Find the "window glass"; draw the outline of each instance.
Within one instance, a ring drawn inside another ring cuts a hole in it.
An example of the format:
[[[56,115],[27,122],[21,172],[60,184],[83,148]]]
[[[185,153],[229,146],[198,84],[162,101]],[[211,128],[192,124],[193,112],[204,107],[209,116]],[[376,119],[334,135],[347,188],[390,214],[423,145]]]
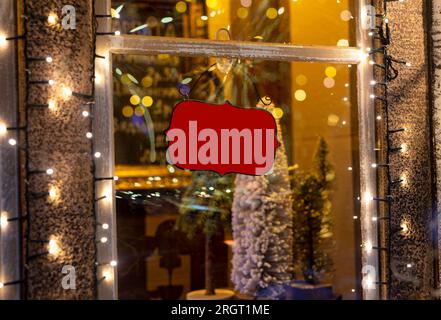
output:
[[[224,28],[229,30],[232,40],[247,41],[286,43],[305,45],[354,46],[355,14],[355,1],[351,0],[217,0],[147,0],[117,1],[112,1],[114,19],[114,30],[118,30],[123,34],[138,34],[142,35],[213,39],[229,39],[225,33],[218,34],[218,30]]]
[[[205,287],[204,277],[207,252],[212,254],[211,268],[216,288],[233,288],[230,278],[234,240],[231,230],[231,210],[235,192],[235,174],[222,176],[207,172],[188,172],[167,164],[165,155],[166,147],[164,132],[168,127],[171,114],[175,105],[183,99],[177,87],[186,83],[192,90],[189,98],[214,103],[221,103],[227,100],[240,107],[263,107],[258,98],[271,97],[271,111],[280,124],[288,161],[294,205],[292,213],[294,242],[293,277],[300,284],[307,276],[307,261],[311,259],[308,233],[314,232],[315,274],[319,283],[332,286],[333,298],[353,299],[357,297],[357,267],[359,242],[354,217],[358,216],[358,153],[357,136],[356,65],[298,62],[279,62],[241,59],[237,60],[181,57],[163,54],[154,56],[128,55],[114,55],[114,123],[117,197],[118,283],[120,299],[184,299],[188,293]],[[327,187],[321,190],[317,198],[317,185],[311,183],[317,163],[333,168],[326,171]],[[208,251],[206,247],[207,228],[215,228]],[[210,225],[200,224],[199,217],[209,217]]]

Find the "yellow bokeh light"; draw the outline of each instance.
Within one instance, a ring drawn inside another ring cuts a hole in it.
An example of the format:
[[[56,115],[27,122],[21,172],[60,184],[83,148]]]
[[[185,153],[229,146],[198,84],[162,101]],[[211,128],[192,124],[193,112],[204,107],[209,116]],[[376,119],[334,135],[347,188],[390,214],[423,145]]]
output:
[[[247,8],[242,7],[237,10],[237,15],[240,19],[244,19],[248,17],[248,14],[249,12]]]
[[[142,105],[146,107],[151,107],[153,104],[153,98],[149,96],[144,96],[142,99]]]
[[[125,84],[123,85],[127,85],[131,84],[131,80],[128,74],[123,74],[125,75],[122,75],[120,79],[121,83]]]
[[[308,80],[306,76],[302,74],[301,74],[296,77],[296,83],[301,86],[303,86],[307,84]]]
[[[187,5],[184,1],[180,1],[178,2],[177,2],[175,7],[177,12],[181,13],[185,13],[187,9]]]
[[[327,67],[325,71],[326,76],[330,78],[334,78],[335,77],[337,73],[337,69],[335,67],[329,66],[331,67]]]
[[[123,116],[127,118],[129,118],[133,116],[134,111],[132,106],[125,106],[124,108],[123,106],[122,112]]]
[[[143,87],[147,88],[152,86],[153,82],[153,81],[152,77],[148,76],[146,76],[142,79],[141,83]]]
[[[282,109],[280,108],[274,108],[273,113],[274,118],[277,119],[281,119],[283,117],[284,113]]]
[[[306,100],[307,95],[305,91],[300,89],[295,92],[295,98],[296,100],[301,102]]]
[[[133,105],[139,105],[139,104],[141,100],[139,96],[137,95],[132,95],[130,98],[130,103]]]
[[[139,116],[143,116],[145,114],[145,110],[144,107],[140,106],[137,106],[135,109],[135,115],[141,117]]]
[[[211,9],[216,9],[218,6],[218,0],[206,0],[206,6]]]
[[[277,9],[273,8],[268,8],[266,12],[266,14],[267,18],[272,19],[273,19],[277,18],[278,14],[278,13]]]

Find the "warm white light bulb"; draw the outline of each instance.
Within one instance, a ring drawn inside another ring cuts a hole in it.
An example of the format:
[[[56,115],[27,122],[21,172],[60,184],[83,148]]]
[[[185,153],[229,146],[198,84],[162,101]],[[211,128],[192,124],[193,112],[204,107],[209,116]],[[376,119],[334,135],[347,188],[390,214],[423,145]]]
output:
[[[48,83],[51,87],[52,86],[55,84],[55,81],[51,79],[51,80],[48,81]]]
[[[90,139],[94,136],[93,135],[91,132],[87,132],[86,135],[87,138]]]
[[[51,56],[47,56],[49,57],[45,57],[47,58],[45,59],[47,63],[52,63],[53,62],[53,58]]]
[[[118,181],[119,179],[119,177],[118,176],[114,176],[114,181]]]
[[[2,46],[6,45],[7,42],[6,37],[7,36],[1,35],[0,36],[0,46]]]
[[[8,222],[7,214],[4,211],[2,214],[1,212],[0,221],[0,226],[3,228],[7,226]]]
[[[110,262],[110,266],[115,267],[117,266],[117,261],[113,260]]]
[[[0,134],[2,134],[2,135],[7,133],[7,127],[4,123],[0,123]]]
[[[11,146],[15,146],[17,143],[17,141],[16,140],[11,138],[11,139],[8,140],[8,142]]]
[[[369,83],[373,86],[376,85],[377,82],[374,80],[373,80]]]
[[[54,110],[56,107],[56,102],[53,100],[49,100],[48,103],[48,108],[52,110]]]
[[[55,171],[51,168],[48,168],[46,171],[46,172],[48,175],[52,175],[54,172]]]
[[[1,281],[0,283],[0,288],[1,290],[4,286],[4,285]]]
[[[120,31],[116,31],[113,33],[117,36],[121,35],[121,32]]]
[[[51,13],[51,15],[50,13],[47,20],[50,25],[54,25],[56,22],[58,17],[57,16],[55,13]]]
[[[109,229],[109,225],[107,223],[103,223],[105,224],[102,224],[102,228],[105,230],[108,230]]]
[[[55,239],[51,239],[49,242],[48,249],[49,254],[54,255],[56,255],[59,251],[59,247],[57,241]]]
[[[96,157],[94,158],[100,158],[101,157],[101,153],[99,152],[95,152],[94,156]]]
[[[100,240],[100,242],[104,244],[105,243],[107,243],[108,239],[107,237],[102,237]]]
[[[85,111],[82,112],[83,117],[88,117],[89,116],[89,112],[85,110]]]
[[[72,91],[69,87],[65,87],[63,90],[63,94],[65,98],[71,97],[72,95]]]

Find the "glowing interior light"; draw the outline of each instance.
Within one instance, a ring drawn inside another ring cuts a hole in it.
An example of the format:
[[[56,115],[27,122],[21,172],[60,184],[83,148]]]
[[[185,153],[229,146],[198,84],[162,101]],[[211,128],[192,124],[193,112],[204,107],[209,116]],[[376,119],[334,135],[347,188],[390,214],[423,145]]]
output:
[[[113,260],[110,262],[110,266],[115,267],[117,266],[117,261]]]
[[[1,281],[0,283],[0,288],[1,290],[4,286],[4,285]]]
[[[108,230],[109,228],[109,224],[105,223],[103,225],[102,223],[102,227],[104,230]]]
[[[48,175],[52,175],[54,172],[55,171],[51,168],[50,168],[46,170],[46,172]]]
[[[105,243],[107,243],[108,239],[107,237],[101,237],[100,242],[104,244]]]
[[[119,179],[119,177],[118,176],[114,176],[114,181],[118,181]]]
[[[51,79],[52,80],[48,80],[48,84],[51,86],[53,86],[55,83],[55,81]]]
[[[411,67],[412,64],[410,62],[406,62],[406,66],[409,67]]]
[[[99,152],[95,152],[94,156],[96,157],[94,158],[100,158],[101,157],[101,153]]]
[[[8,142],[11,146],[15,146],[17,143],[17,141],[16,140],[11,138],[11,139],[8,140]]]
[[[88,117],[89,116],[89,112],[85,110],[85,111],[82,112],[83,117]]]
[[[113,33],[117,36],[121,35],[121,32],[120,31],[116,31]]]
[[[378,165],[374,163],[374,164],[371,165],[372,168],[377,168],[378,166]]]
[[[47,20],[50,25],[54,25],[57,21],[58,18],[56,14],[55,13],[51,13],[51,15],[50,13]]]
[[[408,263],[407,266],[407,268],[412,268],[412,264]]]
[[[374,80],[373,80],[369,83],[373,86],[376,85],[377,82]]]
[[[402,145],[401,143],[401,152],[403,152],[403,153],[407,151],[407,146],[404,142]]]
[[[87,138],[90,139],[94,136],[93,135],[91,132],[87,132],[86,135]]]
[[[53,58],[51,56],[47,56],[49,57],[45,57],[47,58],[45,59],[47,63],[52,63],[53,62]]]

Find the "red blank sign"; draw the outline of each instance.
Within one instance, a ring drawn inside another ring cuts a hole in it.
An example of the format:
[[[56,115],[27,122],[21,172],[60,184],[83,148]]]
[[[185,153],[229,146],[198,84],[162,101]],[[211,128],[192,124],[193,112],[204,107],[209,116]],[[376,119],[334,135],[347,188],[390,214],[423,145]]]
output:
[[[178,103],[173,112],[171,122],[166,134],[169,145],[167,152],[167,159],[169,163],[183,169],[207,171],[213,171],[223,174],[232,172],[251,175],[262,175],[267,173],[271,170],[274,163],[276,149],[279,145],[277,138],[277,127],[274,117],[267,110],[252,108],[247,109],[233,106],[228,103],[221,105],[209,104],[190,100]]]

